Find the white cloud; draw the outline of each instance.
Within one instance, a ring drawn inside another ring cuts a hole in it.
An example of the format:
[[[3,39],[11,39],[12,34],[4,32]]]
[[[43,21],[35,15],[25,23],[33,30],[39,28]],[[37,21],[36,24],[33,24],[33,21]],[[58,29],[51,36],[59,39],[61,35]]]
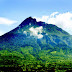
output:
[[[18,21],[11,20],[6,18],[0,17],[0,24],[9,25],[11,25],[17,22]]]
[[[0,36],[2,36],[5,32],[0,30]]]
[[[24,31],[25,34],[28,34],[26,33],[28,32]]]
[[[43,27],[41,25],[40,27],[36,27],[36,28],[31,27],[29,30],[31,31],[33,35],[39,37],[37,38],[42,38],[43,37],[42,33],[41,35]],[[39,31],[39,35],[38,33]]]
[[[64,13],[53,12],[55,13],[50,14],[52,15],[46,16],[42,16],[41,18],[37,17],[33,17],[37,19],[37,21],[43,21],[49,24],[53,24],[56,25],[66,31],[72,35],[72,13],[68,12]]]
[[[50,16],[50,17],[54,17],[55,15],[59,13],[60,12],[53,12]]]
[[[27,35],[27,32],[26,31],[22,32]]]
[[[43,21],[47,22],[49,17],[50,16],[42,16],[42,18],[37,17],[33,17],[36,18],[37,21]]]

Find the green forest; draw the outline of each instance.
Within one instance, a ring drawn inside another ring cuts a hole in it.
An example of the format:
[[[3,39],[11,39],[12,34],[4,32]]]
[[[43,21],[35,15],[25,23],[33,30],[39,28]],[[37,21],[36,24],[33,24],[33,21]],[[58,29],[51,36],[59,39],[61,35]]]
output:
[[[19,51],[4,50],[0,50],[0,72],[5,72],[3,71],[11,72],[18,71],[16,72],[22,71],[20,72],[25,71],[36,71],[41,72],[39,71],[50,72],[68,72],[72,71],[72,55],[70,53],[66,54],[64,53],[66,52],[61,49],[58,51],[50,51],[49,49],[47,50],[34,51],[33,48],[34,47],[28,46],[24,46],[26,47],[21,47]]]

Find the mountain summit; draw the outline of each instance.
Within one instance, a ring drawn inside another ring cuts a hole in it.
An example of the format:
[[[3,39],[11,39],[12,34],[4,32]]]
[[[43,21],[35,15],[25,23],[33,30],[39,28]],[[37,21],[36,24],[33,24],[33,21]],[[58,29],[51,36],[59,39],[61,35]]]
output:
[[[18,26],[22,26],[22,27],[26,25],[29,25],[30,22],[36,22],[36,19],[34,19],[31,17],[30,17],[26,19]]]

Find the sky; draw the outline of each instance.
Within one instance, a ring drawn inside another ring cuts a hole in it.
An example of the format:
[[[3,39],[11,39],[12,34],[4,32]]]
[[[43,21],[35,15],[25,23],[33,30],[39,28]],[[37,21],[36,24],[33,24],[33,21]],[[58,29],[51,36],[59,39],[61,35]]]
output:
[[[72,35],[72,0],[0,0],[0,36],[7,32],[8,32],[13,29],[17,27],[20,23],[28,17],[32,16],[32,17],[37,19],[37,21],[43,21],[49,24],[53,24],[56,25],[66,31],[70,34]]]

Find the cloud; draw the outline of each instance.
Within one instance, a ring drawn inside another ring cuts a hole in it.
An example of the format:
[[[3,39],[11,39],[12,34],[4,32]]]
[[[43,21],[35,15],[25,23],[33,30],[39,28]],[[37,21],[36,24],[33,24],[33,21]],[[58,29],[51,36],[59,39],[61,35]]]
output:
[[[72,35],[72,13],[68,12],[64,13],[55,12],[50,15],[48,16],[42,16],[41,18],[37,17],[33,17],[37,19],[37,21],[43,21],[49,24],[53,24],[61,28],[66,31]]]
[[[49,17],[50,16],[42,16],[42,18],[36,17],[32,17],[35,18],[36,18],[37,21],[43,21],[47,22]]]
[[[0,17],[0,24],[9,25],[11,25],[17,22],[18,21],[11,20],[6,18]]]
[[[59,13],[60,12],[53,12],[50,16],[50,17],[54,17],[55,15]]]
[[[32,26],[29,30],[33,33],[31,34],[38,37],[38,38],[42,38],[43,37],[42,33],[41,35],[43,27],[41,26],[39,27],[33,28]]]
[[[0,30],[0,36],[4,34],[5,32]]]

